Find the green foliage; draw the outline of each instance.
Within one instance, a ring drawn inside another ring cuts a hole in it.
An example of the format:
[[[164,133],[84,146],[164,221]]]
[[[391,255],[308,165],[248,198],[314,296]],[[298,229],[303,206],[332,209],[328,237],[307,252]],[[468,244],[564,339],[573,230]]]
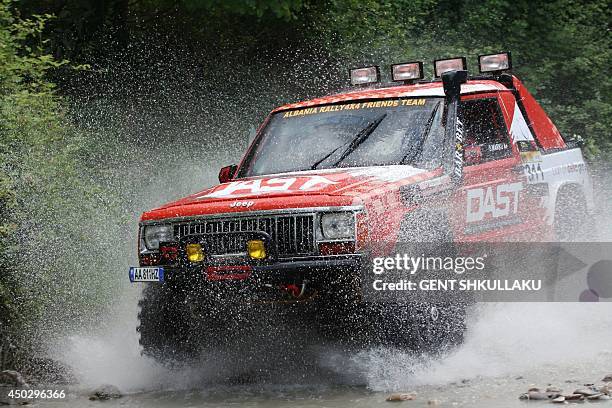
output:
[[[330,7],[320,10],[317,29],[331,39],[328,43],[330,47],[351,61],[388,64],[404,60],[424,60],[431,75],[431,61],[436,58],[459,55],[468,55],[468,68],[475,73],[478,54],[503,50],[512,50],[516,72],[548,112],[565,136],[579,135],[587,140],[590,155],[604,154],[609,155],[612,150],[612,137],[608,125],[612,121],[611,102],[612,89],[609,63],[612,59],[609,23],[612,16],[607,0],[589,1],[561,0],[552,1],[506,0],[466,0],[459,2],[439,0],[400,1],[384,0],[330,0]]]
[[[47,82],[43,78],[46,71],[57,64],[51,57],[23,44],[25,40],[39,33],[42,27],[42,18],[26,21],[15,19],[11,10],[12,1],[4,0],[0,4],[0,239],[0,326],[15,329],[20,305],[16,304],[16,300],[21,298],[22,287],[18,283],[14,268],[16,264],[17,236],[19,229],[19,201],[24,198],[20,193],[26,185],[34,181],[22,158],[33,153],[48,142],[46,137],[52,133],[44,132],[39,138],[38,131],[46,127],[53,115],[50,111],[54,103],[52,95],[53,85]]]
[[[297,19],[297,14],[304,6],[303,0],[250,0],[246,1],[242,0],[184,0],[180,3],[187,11],[197,11],[203,9],[216,12],[230,12],[242,15],[249,15],[263,18],[268,12],[277,18],[287,20]]]
[[[98,178],[88,164],[88,159],[97,154],[98,144],[92,134],[86,134],[75,127],[67,116],[63,101],[56,93],[56,85],[47,79],[49,72],[67,64],[44,52],[43,32],[48,16],[37,16],[30,20],[16,19],[11,0],[1,0],[0,5],[0,328],[0,334],[25,335],[45,310],[56,306],[56,302],[70,296],[67,292],[74,289],[73,268],[74,257],[86,259],[87,245],[91,244],[91,213],[100,213],[100,218],[110,213],[116,220],[122,217],[112,211],[117,208],[114,196],[96,181]]]

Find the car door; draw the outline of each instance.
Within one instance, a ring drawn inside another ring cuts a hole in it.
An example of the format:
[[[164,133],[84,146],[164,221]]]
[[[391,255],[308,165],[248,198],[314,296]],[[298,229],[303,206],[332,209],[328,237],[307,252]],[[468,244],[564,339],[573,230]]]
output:
[[[456,241],[478,241],[521,240],[527,237],[532,237],[532,231],[536,226],[532,221],[531,207],[534,203],[526,192],[527,185],[517,147],[513,142],[508,131],[511,121],[500,107],[500,93],[495,93],[462,96],[459,108],[459,118],[464,128],[464,159],[463,180],[454,197],[452,222]]]

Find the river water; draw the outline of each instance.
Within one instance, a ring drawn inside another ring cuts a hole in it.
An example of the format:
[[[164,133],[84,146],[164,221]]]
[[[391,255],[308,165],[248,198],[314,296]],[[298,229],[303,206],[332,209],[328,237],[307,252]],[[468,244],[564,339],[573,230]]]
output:
[[[59,350],[58,356],[75,371],[79,384],[66,387],[55,384],[48,387],[67,390],[67,399],[59,401],[35,401],[35,406],[104,407],[363,407],[388,406],[387,395],[396,392],[416,392],[416,400],[400,403],[407,406],[431,406],[434,400],[441,406],[490,407],[524,407],[526,402],[518,400],[519,395],[532,386],[544,387],[551,384],[570,392],[587,383],[597,383],[612,370],[612,303],[506,304],[481,304],[472,311],[465,343],[447,355],[436,359],[422,358],[400,350],[374,349],[353,354],[328,348],[291,349],[292,345],[276,341],[277,352],[250,350],[217,350],[190,367],[170,371],[140,355],[137,335],[134,330],[136,306],[133,302],[131,309],[125,304],[112,325],[104,328],[104,333],[70,336]],[[125,394],[122,398],[104,402],[87,400],[91,390],[102,384],[114,384]],[[128,302],[135,301],[139,290],[132,288]],[[548,402],[533,401],[529,404],[544,404]]]

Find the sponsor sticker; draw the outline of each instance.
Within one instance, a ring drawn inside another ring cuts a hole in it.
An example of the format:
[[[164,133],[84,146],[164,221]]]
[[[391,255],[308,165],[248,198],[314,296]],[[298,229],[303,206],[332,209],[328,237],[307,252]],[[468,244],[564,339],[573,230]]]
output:
[[[463,161],[464,151],[463,140],[464,142],[463,133],[464,131],[463,124],[458,117],[456,121],[455,144],[455,149],[454,164],[455,162],[454,170],[454,174],[457,178],[461,178],[463,173]]]
[[[520,154],[522,162],[526,163],[535,162],[542,162],[542,156],[540,152],[536,150],[537,151],[521,151]]]
[[[466,219],[468,223],[482,221],[485,217],[498,218],[518,214],[519,196],[523,188],[521,181],[516,183],[505,184],[483,188],[478,188],[467,190],[467,213]]]
[[[312,176],[294,177],[279,177],[267,179],[261,179],[238,181],[231,182],[220,186],[207,194],[198,197],[199,199],[206,198],[219,198],[254,194],[258,195],[270,193],[290,191],[306,191],[319,190],[325,187],[337,183],[325,177],[317,175]]]
[[[395,107],[402,106],[425,106],[427,101],[425,98],[413,98],[411,99],[398,99],[351,103],[319,106],[287,111],[283,113],[283,118],[288,118],[311,115],[315,114],[348,110],[370,109]]]

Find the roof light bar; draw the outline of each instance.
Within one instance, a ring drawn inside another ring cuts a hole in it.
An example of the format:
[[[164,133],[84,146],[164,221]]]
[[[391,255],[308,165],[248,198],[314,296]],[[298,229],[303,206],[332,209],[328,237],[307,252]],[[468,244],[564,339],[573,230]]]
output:
[[[443,73],[451,71],[456,71],[467,70],[467,65],[465,57],[457,57],[453,58],[439,59],[434,61],[434,69],[435,77],[440,77]]]
[[[379,66],[371,66],[367,67],[352,69],[350,71],[350,79],[352,85],[362,85],[371,83],[375,83],[380,81],[380,70]]]
[[[420,79],[424,79],[423,63],[419,61],[413,61],[415,62],[410,62],[395,64],[391,65],[392,71],[392,81],[411,81]]]
[[[499,72],[512,69],[511,52],[503,52],[501,53],[493,54],[479,55],[478,59],[479,63],[479,69],[480,73],[495,72]]]

